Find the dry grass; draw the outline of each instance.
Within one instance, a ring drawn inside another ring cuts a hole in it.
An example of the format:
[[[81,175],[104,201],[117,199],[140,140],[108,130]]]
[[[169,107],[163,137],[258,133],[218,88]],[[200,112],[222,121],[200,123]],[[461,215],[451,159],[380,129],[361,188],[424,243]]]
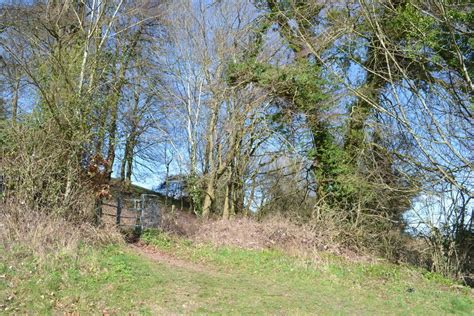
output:
[[[123,238],[113,227],[109,228],[97,228],[87,223],[75,224],[59,216],[35,211],[34,212],[22,205],[0,204],[0,246],[7,251],[19,251],[28,255],[32,255],[40,260],[48,260],[66,254],[75,254],[81,245],[100,245],[123,242]]]
[[[278,216],[269,217],[259,220],[252,218],[237,217],[227,221],[216,219],[202,221],[189,212],[177,211],[173,214],[167,211],[163,216],[162,226],[165,231],[185,237],[197,243],[209,243],[216,246],[229,246],[246,249],[278,249],[292,255],[308,257],[317,257],[322,251],[331,253],[355,261],[372,261],[371,257],[364,255],[364,251],[359,251],[354,247],[352,248],[338,241],[338,231],[327,225],[323,226],[306,224],[300,224],[293,222],[286,218]]]

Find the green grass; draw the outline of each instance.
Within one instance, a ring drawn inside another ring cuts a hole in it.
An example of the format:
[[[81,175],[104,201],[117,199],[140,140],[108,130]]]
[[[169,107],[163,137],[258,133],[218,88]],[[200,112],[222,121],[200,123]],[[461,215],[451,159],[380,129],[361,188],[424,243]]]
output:
[[[232,248],[215,248],[209,245],[197,246],[185,240],[154,232],[146,232],[143,236],[144,241],[174,255],[187,263],[183,268],[153,261],[123,246],[112,246],[100,249],[82,247],[78,256],[67,255],[48,261],[41,261],[26,255],[20,262],[12,253],[5,256],[0,266],[0,311],[13,314],[31,313],[48,314],[55,312],[78,311],[84,314],[99,314],[106,309],[112,314],[177,314],[366,314],[433,315],[448,314],[473,315],[474,303],[470,289],[454,289],[450,280],[412,268],[387,264],[355,264],[327,254],[319,263],[302,259],[289,257],[280,252],[271,250],[255,251]]]

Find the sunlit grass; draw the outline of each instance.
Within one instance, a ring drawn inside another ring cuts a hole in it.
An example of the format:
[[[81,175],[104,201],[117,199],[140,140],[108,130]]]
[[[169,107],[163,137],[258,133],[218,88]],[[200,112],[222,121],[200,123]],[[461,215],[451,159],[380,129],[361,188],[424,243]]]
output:
[[[2,312],[8,314],[70,312],[78,311],[84,314],[101,313],[106,309],[109,313],[125,314],[131,312],[135,314],[206,314],[210,313],[225,314],[401,314],[437,315],[442,314],[473,314],[474,302],[469,289],[454,288],[452,281],[409,267],[383,263],[379,264],[354,263],[328,255],[322,262],[287,256],[283,253],[273,250],[258,251],[224,247],[216,248],[209,245],[194,245],[189,241],[156,232],[144,233],[143,241],[189,263],[189,268],[160,263],[147,258],[124,246],[111,246],[99,249],[84,246],[77,256],[68,255],[48,262],[41,262],[25,253],[4,253],[0,267],[0,303]]]

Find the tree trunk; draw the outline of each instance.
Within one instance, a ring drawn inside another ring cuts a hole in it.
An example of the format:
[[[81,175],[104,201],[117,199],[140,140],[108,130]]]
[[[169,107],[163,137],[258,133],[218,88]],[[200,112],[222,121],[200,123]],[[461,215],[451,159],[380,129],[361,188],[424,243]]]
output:
[[[211,172],[209,180],[208,180],[206,189],[203,207],[202,216],[204,219],[208,219],[212,205],[215,195],[215,176],[214,172]]]
[[[97,128],[98,128],[97,132],[97,136],[95,149],[96,153],[102,155],[103,145],[105,141],[105,137],[106,121],[108,112],[107,108],[102,108],[97,110],[101,111],[99,112]]]
[[[231,175],[229,172],[228,180],[227,178],[225,189],[225,194],[223,210],[223,220],[227,220],[230,218],[231,206],[232,200],[230,197],[232,191],[231,190]]]
[[[130,142],[128,150],[128,154],[126,158],[127,162],[126,179],[127,183],[131,183],[131,179],[132,173],[134,152],[135,142],[135,136],[131,136],[133,137]]]
[[[251,204],[253,203],[254,199],[256,185],[255,184],[255,179],[252,179],[252,185],[249,197],[247,203],[247,204],[244,209],[243,214],[247,218],[251,211]]]
[[[20,82],[20,78],[17,78],[15,82],[14,93],[12,103],[12,123],[15,125],[17,121],[18,107],[19,94]]]
[[[123,157],[121,163],[120,174],[120,178],[121,182],[124,182],[126,177],[126,172],[127,160],[129,148],[129,139],[127,138],[124,151]]]
[[[214,139],[217,121],[219,109],[219,105],[215,103],[210,122],[208,137],[207,136],[208,141],[206,153],[207,153],[207,159],[206,166],[209,166],[208,177],[205,194],[202,212],[202,217],[206,219],[209,217],[210,212],[215,195],[215,183],[217,174],[216,173],[216,167],[214,161]]]
[[[109,138],[107,156],[108,165],[107,172],[107,180],[110,181],[112,176],[114,160],[115,160],[116,138],[117,127],[118,111],[119,103],[122,89],[126,82],[125,78],[127,69],[132,58],[135,53],[135,50],[139,41],[141,37],[142,31],[141,27],[134,35],[129,45],[124,58],[121,66],[119,72],[116,84],[113,87],[111,93],[111,115],[109,128],[108,130],[109,134]]]
[[[108,162],[106,174],[107,174],[107,180],[110,181],[112,176],[114,162],[115,158],[116,140],[117,123],[118,113],[119,96],[115,95],[113,98],[111,116],[111,120],[108,131],[109,135],[108,140],[107,163]]]
[[[369,69],[366,80],[366,85],[368,93],[365,97],[367,99],[359,98],[352,107],[349,119],[348,129],[345,141],[345,148],[348,152],[351,158],[355,158],[358,152],[362,149],[364,142],[364,136],[365,123],[372,112],[373,107],[371,103],[377,103],[380,92],[385,80],[369,71],[384,67],[381,65],[376,65],[374,60],[379,60],[380,56],[378,58],[374,49],[369,49],[369,58],[365,66]]]

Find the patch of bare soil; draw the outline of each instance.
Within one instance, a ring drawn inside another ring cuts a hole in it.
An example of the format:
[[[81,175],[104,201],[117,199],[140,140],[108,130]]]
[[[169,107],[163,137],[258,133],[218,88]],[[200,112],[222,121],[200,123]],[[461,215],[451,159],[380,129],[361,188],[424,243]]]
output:
[[[133,244],[129,244],[130,248],[136,252],[152,260],[166,265],[184,269],[196,272],[204,272],[206,273],[213,272],[211,267],[206,266],[197,264],[177,258],[165,252],[161,251],[155,247],[147,245],[140,242],[138,242]]]

